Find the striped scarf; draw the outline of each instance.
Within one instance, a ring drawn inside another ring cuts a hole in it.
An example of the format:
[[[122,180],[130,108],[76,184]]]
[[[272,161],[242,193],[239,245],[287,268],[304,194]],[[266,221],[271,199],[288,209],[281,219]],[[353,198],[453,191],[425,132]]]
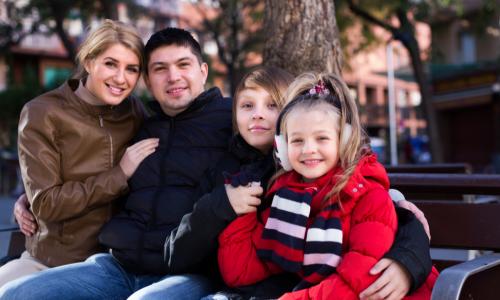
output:
[[[301,274],[302,280],[293,290],[299,290],[316,284],[335,272],[337,266],[341,259],[342,239],[341,223],[338,217],[340,211],[337,204],[323,205],[324,196],[332,189],[334,170],[310,183],[300,182],[300,176],[294,172],[289,172],[278,179],[270,190],[274,195],[268,218],[260,240],[257,245],[257,254],[263,260],[273,262],[286,271]]]

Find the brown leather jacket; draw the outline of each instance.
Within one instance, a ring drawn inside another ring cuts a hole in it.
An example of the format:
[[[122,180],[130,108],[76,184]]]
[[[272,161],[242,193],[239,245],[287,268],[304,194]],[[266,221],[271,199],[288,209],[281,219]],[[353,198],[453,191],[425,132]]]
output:
[[[118,164],[126,148],[140,126],[144,115],[141,102],[131,97],[115,107],[89,105],[74,94],[79,82],[75,80],[70,80],[58,88],[33,99],[24,106],[20,116],[18,145],[20,165],[27,196],[39,226],[37,233],[27,238],[26,247],[30,254],[47,266],[52,267],[84,260],[89,256],[103,250],[96,239],[102,225],[110,218],[113,211],[113,201],[128,191],[127,180]]]

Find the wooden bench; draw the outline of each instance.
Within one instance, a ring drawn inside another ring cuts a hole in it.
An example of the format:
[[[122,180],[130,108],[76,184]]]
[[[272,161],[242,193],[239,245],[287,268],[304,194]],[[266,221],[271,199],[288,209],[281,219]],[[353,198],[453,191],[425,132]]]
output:
[[[406,180],[403,182],[412,182],[414,177],[410,175],[413,174],[418,177],[418,174],[471,174],[471,165],[464,163],[443,163],[441,164],[407,165],[387,166],[386,167],[387,172],[392,175],[404,173],[404,174],[400,180]],[[422,200],[427,199],[432,200],[437,198],[442,199],[474,201],[473,197],[469,195],[464,196],[463,193],[448,191],[435,190],[431,192],[425,192],[425,189],[415,188],[408,187],[404,185],[402,189],[406,199],[411,200]]]
[[[500,202],[481,204],[452,200],[437,196],[433,199],[419,200],[412,200],[424,213],[430,224],[431,236],[431,247],[442,248],[467,249],[500,252]],[[464,262],[451,261],[443,262],[436,262],[436,266],[442,270],[434,288],[432,299],[436,300],[461,299],[500,299],[500,254],[492,253]],[[406,174],[399,174],[389,174],[392,188],[398,189],[404,193],[409,192],[438,195],[445,193],[500,195],[500,175],[436,174]],[[18,231],[14,231],[9,249],[9,255],[19,255],[24,248],[24,236]]]
[[[455,299],[500,299],[500,254],[494,252],[500,252],[500,203],[496,201],[491,203],[476,203],[452,200],[438,195],[449,193],[458,194],[500,195],[500,175],[458,174],[394,174],[388,174],[391,181],[391,188],[396,188],[404,193],[422,193],[426,195],[432,194],[436,195],[434,199],[418,200],[412,200],[424,213],[429,222],[431,233],[431,247],[436,248],[476,250],[493,252],[468,261],[460,262],[452,260],[436,262],[436,267],[442,270],[434,288],[432,299],[440,300]]]

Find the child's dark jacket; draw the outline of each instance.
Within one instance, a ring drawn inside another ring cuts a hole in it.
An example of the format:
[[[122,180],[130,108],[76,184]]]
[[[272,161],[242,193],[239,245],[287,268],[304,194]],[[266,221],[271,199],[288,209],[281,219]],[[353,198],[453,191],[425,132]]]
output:
[[[171,272],[178,273],[204,271],[209,274],[214,274],[213,267],[217,268],[216,253],[218,247],[217,238],[220,232],[237,216],[228,200],[224,185],[226,181],[224,174],[235,174],[240,173],[243,177],[248,175],[255,181],[267,182],[273,174],[275,169],[271,155],[265,155],[248,145],[238,134],[230,140],[229,151],[218,162],[216,166],[208,170],[201,182],[198,192],[199,199],[194,206],[192,212],[184,215],[179,225],[165,242],[165,258],[168,262]]]

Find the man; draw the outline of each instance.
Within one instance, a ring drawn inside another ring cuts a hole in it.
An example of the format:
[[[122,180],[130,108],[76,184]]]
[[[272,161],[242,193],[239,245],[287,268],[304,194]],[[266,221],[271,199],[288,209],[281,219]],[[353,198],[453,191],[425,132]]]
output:
[[[177,236],[181,219],[185,218],[185,224],[189,224],[190,213],[196,200],[196,190],[203,173],[225,153],[231,133],[231,101],[224,99],[217,88],[203,91],[208,72],[208,66],[202,62],[200,46],[187,31],[175,28],[167,28],[156,33],[150,38],[145,47],[145,58],[146,62],[145,81],[156,101],[151,106],[156,115],[146,121],[135,140],[156,137],[161,141],[155,153],[146,158],[129,181],[130,193],[124,202],[124,209],[105,225],[99,238],[101,243],[110,248],[110,254],[96,254],[84,262],[52,269],[37,276],[19,280],[0,290],[0,299],[123,299],[129,297],[133,299],[197,299],[212,292],[218,279],[217,265],[213,266],[211,278],[197,274],[201,266],[193,264],[191,268],[178,268],[178,258],[168,256],[167,252],[176,247],[188,247],[193,245],[178,243]],[[191,272],[195,274],[171,275],[172,272]],[[211,253],[199,253],[201,257]],[[387,269],[386,264],[380,271]]]

